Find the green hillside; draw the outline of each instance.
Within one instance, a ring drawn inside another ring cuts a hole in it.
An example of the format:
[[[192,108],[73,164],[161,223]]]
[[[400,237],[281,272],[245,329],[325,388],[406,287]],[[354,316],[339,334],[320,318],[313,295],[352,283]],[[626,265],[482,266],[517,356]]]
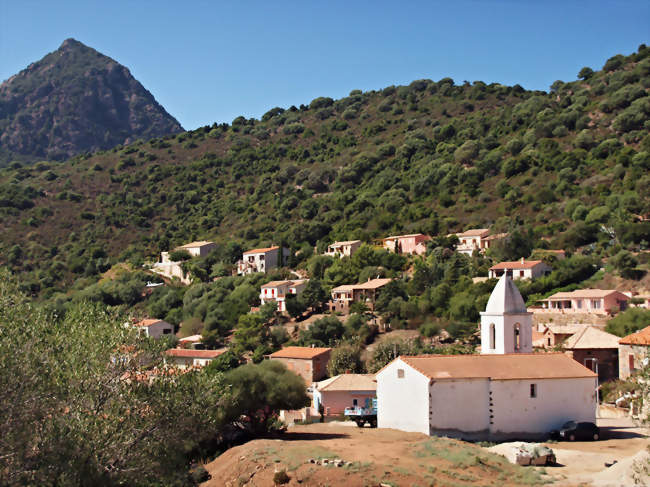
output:
[[[22,288],[47,297],[70,286],[85,287],[116,262],[125,261],[138,265],[167,249],[192,240],[209,239],[221,243],[217,264],[208,269],[205,279],[225,273],[242,248],[281,242],[302,254],[292,257],[292,266],[330,241],[357,238],[367,241],[390,234],[420,232],[435,236],[472,227],[487,227],[520,235],[531,244],[571,250],[592,244],[588,251],[600,257],[649,245],[650,223],[637,220],[650,212],[650,119],[650,49],[642,45],[637,53],[608,59],[602,70],[581,69],[578,81],[553,83],[549,93],[495,84],[423,80],[370,92],[353,91],[344,99],[317,98],[304,106],[272,109],[259,120],[238,118],[230,124],[217,124],[172,136],[143,141],[63,162],[42,162],[30,167],[15,163],[0,172],[0,263],[21,275]]]

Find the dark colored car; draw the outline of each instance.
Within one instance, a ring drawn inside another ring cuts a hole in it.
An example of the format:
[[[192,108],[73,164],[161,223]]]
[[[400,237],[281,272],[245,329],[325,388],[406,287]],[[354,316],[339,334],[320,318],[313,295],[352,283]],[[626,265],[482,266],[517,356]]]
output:
[[[588,422],[581,422],[577,423],[574,421],[568,421],[558,430],[551,431],[551,438],[562,440],[574,441],[579,440],[600,440],[600,430],[594,423]]]

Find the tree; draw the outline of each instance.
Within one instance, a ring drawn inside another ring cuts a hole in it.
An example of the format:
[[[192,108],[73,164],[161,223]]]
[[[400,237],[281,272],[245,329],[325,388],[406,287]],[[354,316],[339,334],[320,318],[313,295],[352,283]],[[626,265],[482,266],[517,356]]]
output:
[[[263,321],[262,316],[258,313],[251,313],[240,316],[234,335],[233,345],[236,353],[242,353],[246,351],[255,351],[258,347],[270,344],[270,333],[268,325]]]
[[[281,362],[274,360],[267,360],[257,364],[247,364],[227,372],[224,377],[224,381],[230,388],[231,394],[228,401],[224,404],[223,413],[226,420],[235,424],[240,428],[255,433],[263,433],[273,428],[280,409],[293,410],[308,406],[310,402],[303,379],[295,373],[288,370]]]
[[[301,297],[294,294],[287,294],[285,298],[285,307],[288,314],[294,318],[295,318],[301,315],[305,312],[307,308]]]
[[[579,71],[578,75],[578,79],[586,80],[592,77],[594,73],[593,69],[589,67],[584,67]]]
[[[634,255],[630,252],[625,250],[622,250],[610,259],[610,263],[618,270],[621,276],[625,278],[630,279],[634,278],[636,274],[635,270],[638,264],[638,261]]]
[[[316,310],[321,308],[323,303],[329,299],[319,279],[310,279],[307,283],[304,290],[299,296],[300,299],[305,307]]]
[[[188,251],[181,249],[178,250],[174,250],[169,253],[169,257],[170,261],[174,262],[178,262],[185,261],[192,259],[191,255]]]
[[[139,338],[134,329],[123,326],[124,317],[106,311],[96,304],[81,303],[73,305],[61,322],[19,294],[16,285],[6,274],[1,274],[0,286],[0,385],[4,393],[0,398],[0,484],[5,485],[179,485],[187,482],[187,467],[199,445],[219,440],[224,424],[220,410],[228,395],[220,376],[197,373],[167,375],[153,372],[163,370],[161,342]]]
[[[346,373],[363,373],[364,367],[361,357],[361,347],[347,344],[336,348],[332,351],[330,359],[327,365],[327,370],[330,377]]]
[[[336,341],[341,339],[345,331],[344,325],[334,316],[328,316],[314,321],[308,329],[301,331],[299,342],[304,346],[316,345],[317,346],[328,346],[334,344]]]
[[[622,337],[636,332],[646,327],[650,321],[650,310],[646,310],[641,308],[629,308],[608,321],[605,329],[609,333]]]

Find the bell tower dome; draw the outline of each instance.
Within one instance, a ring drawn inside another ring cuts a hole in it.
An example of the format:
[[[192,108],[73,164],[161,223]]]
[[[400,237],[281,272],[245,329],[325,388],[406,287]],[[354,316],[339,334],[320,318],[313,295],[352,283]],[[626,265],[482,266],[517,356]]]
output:
[[[504,273],[497,283],[488,301],[485,312],[481,312],[481,354],[494,354],[527,353],[532,352],[532,313],[528,312],[524,301],[519,291],[511,278]]]

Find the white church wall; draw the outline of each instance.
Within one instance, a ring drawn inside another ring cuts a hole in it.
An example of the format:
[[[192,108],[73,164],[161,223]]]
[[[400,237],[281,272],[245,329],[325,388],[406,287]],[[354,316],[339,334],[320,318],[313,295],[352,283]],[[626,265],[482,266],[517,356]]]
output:
[[[378,428],[393,428],[410,432],[420,432],[429,435],[429,401],[428,392],[429,379],[401,360],[397,359],[377,374]],[[398,377],[399,370],[403,370],[403,377]]]
[[[568,420],[596,422],[596,398],[595,394],[596,382],[595,378],[575,378],[571,379],[496,380],[491,381],[493,420],[491,432],[495,434],[504,433],[545,433],[557,428]],[[535,385],[535,397],[531,397],[531,384]]]
[[[485,379],[465,379],[461,380],[454,380],[434,381],[429,387],[431,399],[430,414],[431,430],[454,430],[468,432],[480,432],[489,430],[489,381]]]

